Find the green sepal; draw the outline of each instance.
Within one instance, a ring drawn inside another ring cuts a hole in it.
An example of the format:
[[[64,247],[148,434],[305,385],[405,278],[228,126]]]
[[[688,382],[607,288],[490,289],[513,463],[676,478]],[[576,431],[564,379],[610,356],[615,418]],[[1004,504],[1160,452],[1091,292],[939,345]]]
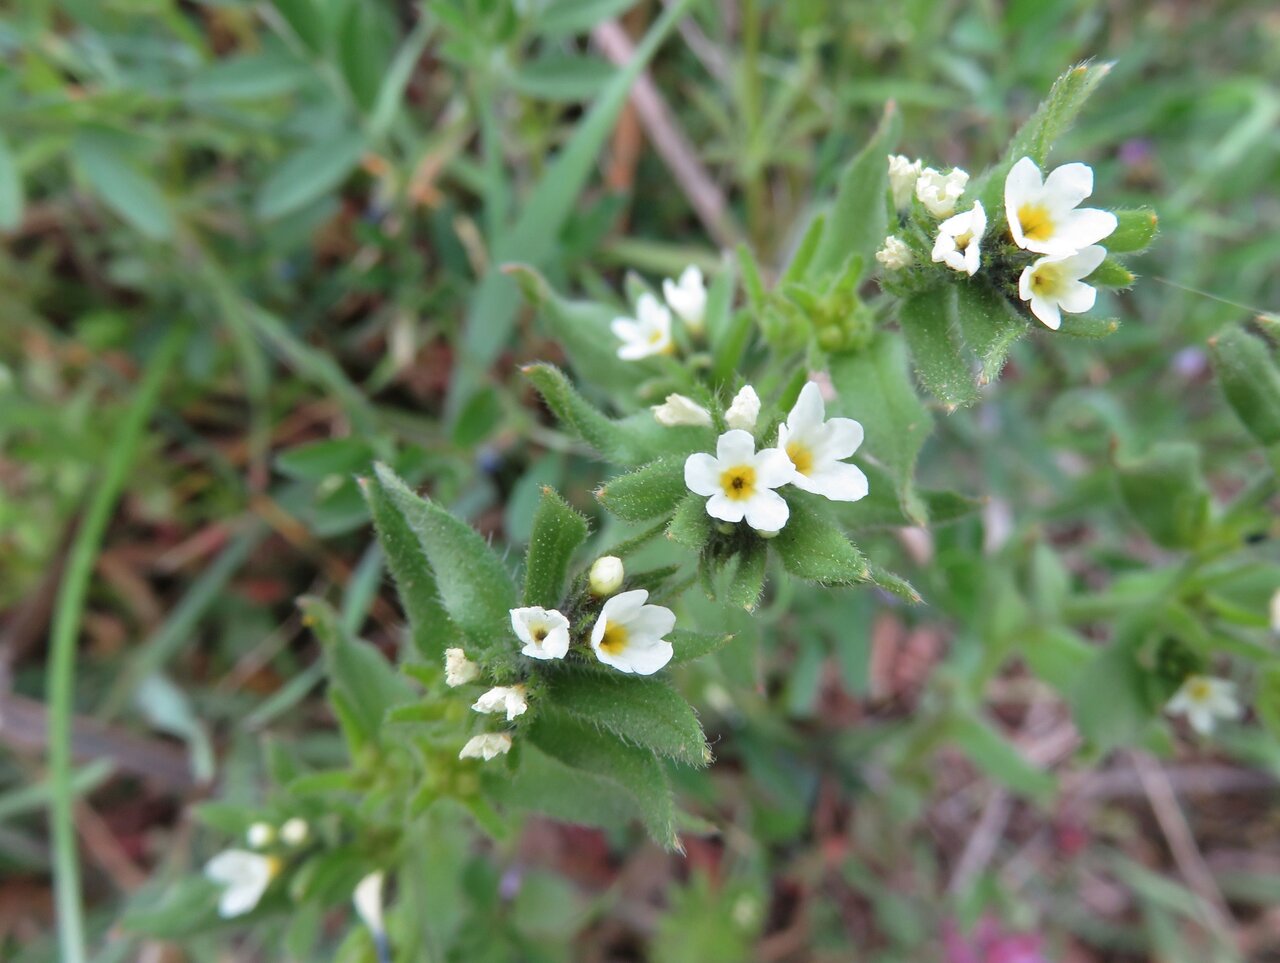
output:
[[[683,547],[697,553],[701,552],[712,534],[712,521],[706,510],[706,498],[689,491],[679,503],[666,530],[667,537]]]
[[[686,663],[719,651],[731,642],[735,635],[697,632],[689,630],[677,629],[667,637],[673,646],[672,665]]]
[[[764,587],[768,555],[767,542],[761,538],[749,543],[737,556],[736,566],[725,599],[728,604],[754,611],[761,598]]]

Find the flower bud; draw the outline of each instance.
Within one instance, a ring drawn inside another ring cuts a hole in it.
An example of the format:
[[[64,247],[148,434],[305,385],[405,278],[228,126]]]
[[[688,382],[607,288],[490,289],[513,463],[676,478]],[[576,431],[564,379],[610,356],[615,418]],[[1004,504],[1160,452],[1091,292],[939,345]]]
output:
[[[664,404],[652,407],[653,414],[658,423],[666,427],[685,426],[709,426],[712,422],[711,415],[707,410],[686,396],[672,393],[668,395]]]
[[[283,842],[292,847],[302,846],[309,838],[309,827],[306,821],[300,818],[295,817],[286,821],[280,828],[280,837]]]
[[[614,556],[602,556],[593,563],[589,575],[589,583],[592,594],[599,597],[604,597],[616,593],[623,583],[625,572],[622,560]]]
[[[726,421],[730,429],[754,430],[760,412],[761,402],[756,392],[750,385],[746,385],[736,395],[726,413]]]
[[[246,839],[250,847],[254,849],[261,849],[271,845],[275,838],[275,829],[266,822],[255,822],[249,826],[246,832]]]
[[[365,876],[355,887],[353,895],[353,904],[360,918],[375,937],[384,933],[383,914],[383,890],[384,874],[380,871]]]
[[[462,648],[448,648],[445,653],[445,682],[450,687],[455,687],[469,683],[475,680],[479,674],[479,667],[474,663],[468,660]]]

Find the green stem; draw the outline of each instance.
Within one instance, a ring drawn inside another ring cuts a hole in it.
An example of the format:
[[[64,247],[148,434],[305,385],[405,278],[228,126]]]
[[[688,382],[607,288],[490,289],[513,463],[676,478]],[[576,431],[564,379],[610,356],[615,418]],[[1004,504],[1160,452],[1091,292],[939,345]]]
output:
[[[83,963],[87,960],[73,812],[75,789],[72,773],[71,735],[74,706],[74,676],[76,647],[89,581],[103,535],[163,383],[183,338],[176,329],[164,340],[149,361],[140,384],[109,451],[108,460],[77,533],[57,597],[50,643],[51,650],[47,681],[47,697],[49,705],[49,770],[57,926],[63,963]]]

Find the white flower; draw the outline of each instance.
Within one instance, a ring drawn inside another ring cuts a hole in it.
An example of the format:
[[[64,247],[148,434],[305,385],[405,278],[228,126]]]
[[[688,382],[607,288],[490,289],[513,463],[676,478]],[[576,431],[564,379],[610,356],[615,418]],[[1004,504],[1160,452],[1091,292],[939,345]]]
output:
[[[218,854],[205,865],[205,876],[223,888],[218,905],[219,915],[223,918],[233,918],[252,911],[257,905],[271,882],[281,869],[281,861],[276,858],[244,850],[230,849]]]
[[[1068,255],[1095,244],[1111,234],[1117,228],[1117,218],[1111,212],[1095,209],[1077,209],[1078,205],[1093,192],[1093,171],[1082,162],[1059,166],[1042,181],[1040,170],[1030,157],[1022,157],[1010,170],[1005,183],[1005,209],[1011,235],[1018,246],[1033,252],[1050,255]]]
[[[275,838],[275,830],[270,824],[263,822],[255,822],[249,826],[246,832],[246,840],[249,846],[254,849],[261,849],[271,845]]]
[[[622,560],[615,556],[603,556],[595,560],[589,572],[589,585],[591,593],[599,597],[604,597],[615,593],[621,586],[625,576],[625,570]]]
[[[667,396],[664,404],[650,408],[659,424],[669,427],[682,426],[708,426],[713,422],[710,412],[686,396],[672,393]]]
[[[295,817],[286,821],[280,828],[280,838],[287,846],[296,847],[302,845],[307,841],[310,831],[307,822],[300,818]]]
[[[953,168],[947,175],[931,168],[925,168],[920,174],[915,186],[916,196],[931,214],[940,218],[948,217],[954,212],[958,199],[963,193],[969,177],[968,173],[958,168]]]
[[[918,159],[913,161],[902,155],[888,155],[888,177],[894,205],[899,211],[908,205],[922,170],[922,162]]]
[[[611,323],[612,333],[624,343],[617,350],[617,356],[624,360],[638,360],[654,355],[668,353],[674,349],[671,334],[671,313],[651,293],[645,292],[638,299],[636,305],[636,318],[617,317]]]
[[[1093,307],[1096,297],[1096,289],[1080,280],[1090,275],[1102,262],[1106,255],[1104,248],[1094,245],[1069,255],[1042,257],[1023,270],[1019,280],[1019,294],[1021,299],[1029,302],[1031,313],[1050,329],[1057,330],[1061,324],[1061,312],[1082,313]]]
[[[749,384],[738,391],[726,413],[726,422],[730,428],[750,431],[754,429],[761,407],[760,399],[755,391]]]
[[[511,721],[528,710],[524,684],[509,687],[499,686],[492,688],[482,695],[472,706],[475,711],[486,714],[505,711],[507,720]]]
[[[954,215],[941,223],[932,253],[932,261],[945,263],[948,267],[972,276],[980,266],[980,242],[986,230],[987,220],[983,206],[979,201],[969,211]]]
[[[1192,728],[1203,736],[1212,732],[1217,718],[1232,720],[1240,718],[1243,710],[1235,698],[1235,685],[1231,681],[1200,675],[1190,675],[1166,705],[1166,712],[1185,715]]]
[[[776,448],[755,452],[753,436],[744,430],[734,429],[719,436],[715,457],[707,453],[695,453],[686,460],[684,472],[686,486],[697,495],[710,496],[706,505],[707,515],[728,522],[745,521],[758,532],[776,532],[785,526],[789,516],[789,507],[783,498],[772,490],[795,480],[795,468],[785,452]]]
[[[459,759],[476,758],[488,761],[498,756],[509,752],[512,744],[510,735],[503,733],[485,733],[473,737],[465,744],[459,754]]]
[[[909,246],[896,236],[891,235],[886,237],[882,248],[876,252],[875,259],[888,270],[900,270],[910,265],[913,259],[912,252]]]
[[[365,876],[356,886],[353,893],[353,904],[359,917],[375,937],[384,933],[383,914],[383,893],[384,873],[379,871]]]
[[[511,624],[516,635],[524,643],[522,654],[533,658],[546,660],[563,658],[567,653],[570,643],[568,619],[559,611],[535,607],[510,609]]]
[[[704,326],[707,294],[702,273],[697,266],[689,265],[682,273],[677,282],[670,279],[664,280],[662,287],[665,300],[670,308],[685,324],[691,332],[700,333]]]
[[[591,643],[598,660],[623,672],[649,676],[664,667],[673,655],[672,645],[662,637],[674,630],[676,619],[674,613],[666,607],[647,604],[648,591],[639,589],[618,594],[606,601],[592,629]]]
[[[480,670],[476,664],[468,660],[463,649],[459,648],[448,648],[445,653],[445,682],[450,687],[455,687],[470,683],[479,676]]]
[[[855,420],[846,418],[825,419],[825,407],[818,383],[808,382],[801,391],[786,421],[779,428],[779,445],[794,466],[796,474],[791,483],[804,490],[837,501],[857,501],[868,494],[868,480],[860,468],[842,461],[855,453],[864,438],[863,426]]]

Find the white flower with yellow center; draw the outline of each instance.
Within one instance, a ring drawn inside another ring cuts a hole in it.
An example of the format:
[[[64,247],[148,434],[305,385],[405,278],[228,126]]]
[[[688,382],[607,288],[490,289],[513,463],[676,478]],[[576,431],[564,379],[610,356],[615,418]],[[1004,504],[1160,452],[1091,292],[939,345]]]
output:
[[[655,355],[670,353],[674,348],[671,333],[671,314],[652,293],[644,292],[636,302],[636,318],[618,317],[611,322],[612,333],[624,343],[617,349],[617,356],[623,360],[639,360]]]
[[[219,915],[223,918],[233,918],[252,911],[258,904],[269,885],[282,868],[281,859],[244,850],[230,849],[218,854],[206,864],[204,872],[207,878],[222,888],[218,906]]]
[[[592,629],[591,645],[600,661],[620,671],[640,675],[650,675],[664,667],[673,656],[672,644],[663,638],[673,630],[676,620],[675,614],[666,607],[647,603],[648,590],[638,589],[615,595],[606,601]]]
[[[479,697],[472,707],[477,712],[487,714],[505,711],[507,720],[512,721],[527,711],[528,706],[524,684],[513,686],[500,686],[492,688]]]
[[[754,529],[763,533],[777,532],[784,527],[789,517],[789,507],[784,499],[773,490],[795,480],[795,468],[785,452],[778,448],[766,449],[756,453],[753,436],[745,430],[735,429],[724,433],[718,438],[716,454],[698,453],[689,456],[684,467],[685,484],[695,494],[709,496],[706,506],[707,515],[733,524],[744,520]]]
[[[931,168],[925,168],[920,174],[915,186],[916,196],[930,213],[936,217],[945,218],[953,214],[958,200],[963,193],[969,178],[968,173],[958,168],[954,168],[945,174]]]
[[[826,419],[824,403],[818,383],[808,382],[801,391],[785,422],[779,428],[779,448],[785,452],[796,471],[791,483],[800,489],[837,501],[857,501],[868,494],[868,480],[860,468],[841,460],[853,456],[864,438],[863,426],[855,420],[847,418]]]
[[[460,648],[448,648],[445,653],[445,682],[450,687],[455,687],[470,683],[476,679],[480,672],[479,666],[467,659],[464,650]]]
[[[980,267],[980,243],[988,225],[985,210],[980,202],[976,202],[969,211],[954,215],[941,223],[932,253],[932,261],[944,263],[952,269],[972,276]]]
[[[891,235],[886,237],[882,248],[875,253],[876,260],[888,270],[900,270],[910,265],[913,259],[912,252],[909,246],[898,237]]]
[[[523,643],[522,654],[533,658],[545,660],[564,658],[570,646],[569,620],[557,610],[549,610],[535,606],[511,609],[510,616],[514,632]]]
[[[1080,280],[1092,274],[1105,258],[1105,248],[1094,245],[1069,255],[1042,257],[1024,269],[1019,280],[1019,294],[1021,299],[1028,302],[1033,315],[1053,331],[1061,327],[1061,312],[1082,313],[1092,308],[1096,299],[1096,289]]]
[[[668,395],[664,403],[651,408],[657,422],[665,427],[688,426],[708,426],[713,422],[710,412],[686,396],[674,393]]]
[[[749,385],[745,385],[735,396],[726,412],[726,422],[730,428],[750,431],[754,429],[760,412],[761,403],[756,391]]]
[[[899,211],[908,205],[915,190],[917,181],[922,171],[922,162],[918,159],[913,161],[903,155],[888,155],[888,179],[894,205]]]
[[[691,264],[680,275],[678,281],[667,279],[663,281],[662,290],[668,306],[684,323],[691,332],[699,333],[704,329],[707,293],[701,269]]]
[[[1095,209],[1078,209],[1078,205],[1093,192],[1093,171],[1084,163],[1073,163],[1058,167],[1042,180],[1039,168],[1030,157],[1022,157],[1010,170],[1005,183],[1005,209],[1011,235],[1019,247],[1037,253],[1062,256],[1079,251],[1102,240],[1115,231],[1118,219],[1111,212]]]
[[[510,735],[503,733],[484,733],[473,737],[465,744],[459,754],[459,759],[477,758],[487,761],[491,760],[499,755],[504,755],[510,751],[512,743]]]
[[[1166,705],[1166,712],[1185,715],[1191,727],[1204,736],[1212,732],[1217,719],[1235,720],[1241,717],[1243,711],[1235,696],[1235,685],[1230,681],[1202,675],[1190,675]]]
[[[588,582],[591,593],[598,597],[606,597],[616,592],[621,586],[625,576],[625,568],[621,559],[615,556],[601,556],[594,561],[589,572]]]

